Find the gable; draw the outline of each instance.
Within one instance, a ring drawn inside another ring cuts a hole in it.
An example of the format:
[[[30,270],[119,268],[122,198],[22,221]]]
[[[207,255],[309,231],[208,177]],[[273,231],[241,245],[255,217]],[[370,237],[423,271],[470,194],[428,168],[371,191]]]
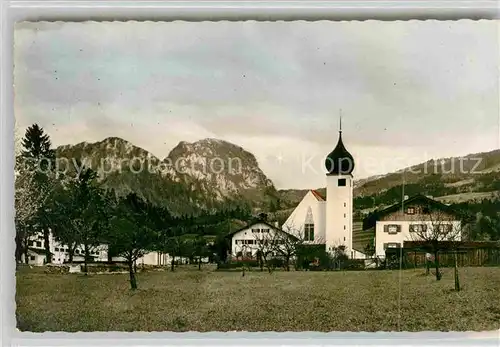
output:
[[[377,221],[388,220],[407,220],[411,221],[420,220],[429,220],[431,216],[428,213],[429,210],[435,216],[438,212],[443,219],[454,220],[462,220],[460,212],[451,207],[440,202],[421,195],[416,195],[402,202],[397,203],[384,209],[379,211],[375,211],[363,220],[363,229],[368,229],[374,227]],[[414,207],[415,209],[414,213],[410,214],[407,213],[409,207]],[[402,212],[402,207],[404,207],[405,213]]]
[[[295,208],[287,219],[283,225],[284,229],[300,229],[305,222],[306,224],[306,219],[310,223],[318,223],[320,217],[319,214],[319,206],[324,204],[325,202],[318,199],[311,189]]]
[[[393,211],[381,216],[379,220],[382,221],[425,221],[437,218],[450,221],[453,220],[457,220],[456,215],[450,212],[445,209],[441,209],[436,207],[431,207],[419,201],[407,204],[400,206],[399,210]]]

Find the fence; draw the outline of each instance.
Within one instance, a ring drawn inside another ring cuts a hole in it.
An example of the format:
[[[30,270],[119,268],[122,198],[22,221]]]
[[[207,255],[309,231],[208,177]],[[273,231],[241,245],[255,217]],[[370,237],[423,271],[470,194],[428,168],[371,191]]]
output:
[[[472,266],[491,266],[500,265],[500,249],[493,249],[479,249],[457,250],[457,262],[459,267]],[[404,254],[405,258],[403,260],[407,267],[416,267],[425,266],[425,252],[409,251],[405,251]],[[454,266],[455,258],[454,252],[450,251],[438,252],[438,258],[440,266]]]
[[[455,252],[457,259],[457,263],[459,267],[500,266],[500,245],[497,243],[483,242],[462,242],[459,246],[454,248],[448,247],[442,247],[438,253],[438,260],[441,267],[455,266]],[[401,264],[403,268],[424,267],[426,263],[426,253],[428,252],[434,255],[431,249],[420,243],[412,242],[406,242],[402,251],[403,258]],[[400,249],[394,249],[387,252],[386,259],[392,263],[397,262],[399,268],[399,263]]]

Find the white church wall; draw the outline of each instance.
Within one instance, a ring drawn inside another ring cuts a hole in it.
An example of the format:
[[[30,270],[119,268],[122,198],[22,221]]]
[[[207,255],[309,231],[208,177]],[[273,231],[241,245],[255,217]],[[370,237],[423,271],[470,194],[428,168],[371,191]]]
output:
[[[320,244],[325,242],[325,211],[326,201],[318,201],[318,200],[311,191],[309,191],[295,209],[285,222],[282,227],[283,230],[300,238],[304,238],[304,225],[305,225],[309,209],[310,209],[314,223],[314,241],[309,241],[305,243]]]

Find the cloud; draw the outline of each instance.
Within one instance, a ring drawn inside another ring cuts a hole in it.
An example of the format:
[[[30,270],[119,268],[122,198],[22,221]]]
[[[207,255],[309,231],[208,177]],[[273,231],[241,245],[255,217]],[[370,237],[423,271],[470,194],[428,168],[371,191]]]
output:
[[[329,152],[337,142],[338,118],[341,108],[344,119],[344,141],[360,162],[402,156],[413,158],[426,152],[432,157],[459,155],[497,148],[499,143],[498,36],[495,21],[358,22],[148,22],[20,23],[15,29],[15,111],[18,122],[24,127],[36,121],[48,130],[55,144],[97,141],[107,136],[120,136],[162,158],[181,140],[192,141],[207,137],[217,137],[243,146],[254,153],[268,175],[281,187],[311,187],[324,185],[324,173],[297,174],[302,169],[296,153],[314,152],[319,158]],[[285,159],[278,163],[272,159],[280,151]],[[355,174],[362,176],[370,172],[360,168]]]

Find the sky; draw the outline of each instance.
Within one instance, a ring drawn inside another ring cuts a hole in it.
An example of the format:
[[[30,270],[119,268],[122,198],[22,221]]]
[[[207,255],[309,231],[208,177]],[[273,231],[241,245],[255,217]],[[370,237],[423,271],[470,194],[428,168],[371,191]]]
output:
[[[500,147],[499,112],[499,30],[495,21],[457,21],[271,22],[88,22],[72,23],[56,22],[18,23],[15,30],[14,47],[15,116],[18,129],[22,134],[27,126],[37,122],[46,130],[55,146],[98,141],[111,136],[121,137],[163,159],[181,141],[193,142],[205,138],[218,138],[241,146],[255,155],[262,170],[280,189],[325,187],[324,158],[338,142],[339,119],[342,114],[342,140],[355,159],[354,177],[359,178],[386,173],[431,159],[493,150]]]

